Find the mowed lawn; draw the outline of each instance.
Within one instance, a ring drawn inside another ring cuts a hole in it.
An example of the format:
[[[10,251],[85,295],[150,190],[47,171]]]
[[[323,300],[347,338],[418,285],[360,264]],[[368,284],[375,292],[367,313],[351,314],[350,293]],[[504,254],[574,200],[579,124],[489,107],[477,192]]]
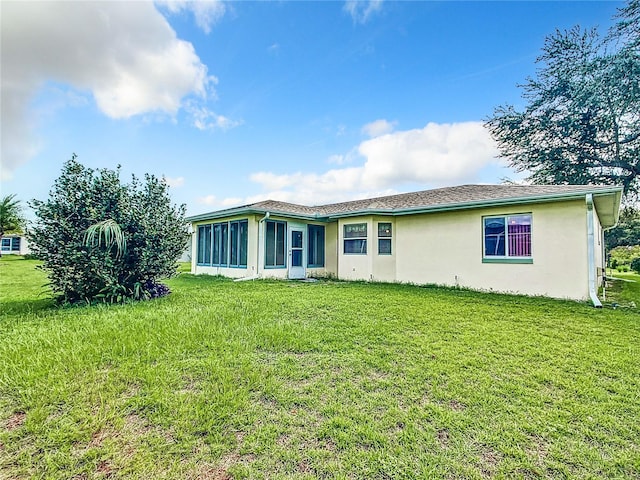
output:
[[[640,478],[640,316],[634,308],[597,310],[579,303],[416,286],[335,282],[234,281],[183,274],[169,282],[174,294],[160,300],[121,306],[55,308],[42,285],[47,282],[33,261],[3,257],[0,266],[0,478],[93,479],[369,478]]]

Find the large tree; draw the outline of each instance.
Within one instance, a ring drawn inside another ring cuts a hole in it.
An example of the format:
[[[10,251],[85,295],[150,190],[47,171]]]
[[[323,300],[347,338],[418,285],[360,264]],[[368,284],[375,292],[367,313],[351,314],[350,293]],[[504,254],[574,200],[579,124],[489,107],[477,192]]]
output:
[[[176,261],[185,248],[188,236],[187,227],[184,217],[185,206],[172,206],[166,182],[148,174],[143,183],[134,177],[130,184],[120,182],[119,172],[107,169],[95,170],[82,166],[74,157],[64,165],[61,175],[55,182],[47,201],[32,200],[37,219],[29,233],[31,250],[43,261],[42,268],[47,272],[52,288],[62,302],[69,303],[102,301],[119,302],[129,298],[138,299],[153,297],[168,293],[168,289],[158,281],[176,274]]]
[[[640,190],[640,65],[638,18],[638,0],[634,0],[619,12],[619,21],[606,37],[601,36],[596,29],[586,30],[576,27],[567,31],[557,31],[546,38],[541,54],[537,60],[539,66],[535,78],[528,78],[521,87],[526,105],[521,109],[508,105],[498,106],[486,124],[498,145],[500,156],[506,159],[515,170],[528,173],[528,180],[537,184],[607,184],[623,186],[626,198],[636,198]]]
[[[12,194],[3,197],[0,201],[0,241],[6,233],[22,233],[26,223],[26,221],[22,211],[20,201],[15,198],[16,194]]]

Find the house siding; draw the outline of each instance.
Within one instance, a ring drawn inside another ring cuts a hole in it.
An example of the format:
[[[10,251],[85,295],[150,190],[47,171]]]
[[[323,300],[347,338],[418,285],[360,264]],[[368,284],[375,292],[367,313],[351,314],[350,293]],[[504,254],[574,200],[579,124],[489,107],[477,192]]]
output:
[[[586,206],[584,201],[512,206],[400,217],[396,218],[397,246],[396,280],[401,282],[428,283],[466,287],[475,289],[575,299],[586,299],[588,295],[587,249],[586,234]],[[532,213],[532,264],[482,263],[482,220],[484,216],[513,214]]]
[[[306,252],[305,257],[306,276],[319,277],[334,276],[340,279],[456,286],[480,290],[582,300],[589,299],[587,215],[586,198],[569,199],[508,203],[501,206],[467,207],[422,213],[411,213],[405,210],[393,215],[381,212],[341,217],[324,222],[272,214],[268,219],[304,228],[310,224],[325,226],[325,267],[306,267]],[[196,233],[198,225],[248,219],[248,252],[246,268],[218,267],[197,265],[197,234],[192,238],[192,273],[222,275],[234,278],[247,277],[288,278],[290,261],[287,228],[286,268],[264,268],[264,224],[259,222],[265,216],[252,213],[192,223]],[[531,257],[502,259],[494,257],[483,260],[483,217],[531,214]],[[344,225],[366,223],[367,254],[344,254]],[[596,277],[600,286],[603,278],[604,264],[602,226],[598,213],[594,207],[594,245]],[[378,222],[392,223],[391,254],[378,254]],[[617,214],[615,202],[600,199],[606,226],[610,225]],[[306,246],[307,227],[304,241]]]

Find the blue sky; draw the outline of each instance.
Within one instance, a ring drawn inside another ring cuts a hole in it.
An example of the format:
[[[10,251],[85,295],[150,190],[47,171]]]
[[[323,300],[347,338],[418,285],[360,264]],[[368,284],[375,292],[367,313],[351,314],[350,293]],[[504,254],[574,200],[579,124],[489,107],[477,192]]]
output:
[[[1,2],[2,30],[2,195],[16,193],[20,199],[45,198],[64,161],[75,151],[83,164],[96,168],[122,166],[122,178],[149,173],[167,178],[174,202],[187,204],[189,215],[269,198],[308,204],[316,204],[466,183],[499,183],[503,177],[520,178],[497,158],[494,144],[481,123],[500,103],[523,105],[518,85],[535,72],[535,61],[546,35],[577,25],[607,29],[622,2],[329,2],[190,2],[174,0],[158,2]]]

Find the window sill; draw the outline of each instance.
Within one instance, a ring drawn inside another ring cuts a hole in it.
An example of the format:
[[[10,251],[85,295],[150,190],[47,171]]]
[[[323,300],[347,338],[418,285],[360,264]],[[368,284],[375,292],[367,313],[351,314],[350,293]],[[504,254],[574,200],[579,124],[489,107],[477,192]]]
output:
[[[505,264],[533,264],[533,258],[483,258],[481,263],[485,263],[492,264],[490,263]]]

